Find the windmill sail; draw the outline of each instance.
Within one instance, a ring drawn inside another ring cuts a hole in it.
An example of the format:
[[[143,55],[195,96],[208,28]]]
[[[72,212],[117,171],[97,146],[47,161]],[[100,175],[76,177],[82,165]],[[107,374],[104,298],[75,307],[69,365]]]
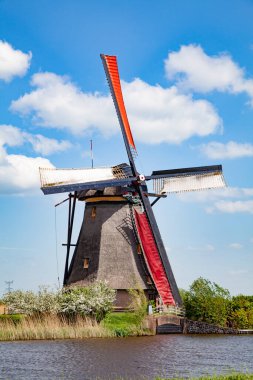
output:
[[[153,187],[155,192],[159,194],[170,193],[177,193],[191,191],[195,191],[216,188],[222,188],[226,186],[222,171],[222,165],[216,165],[214,166],[208,166],[189,168],[157,171],[153,172],[149,178],[153,178]]]
[[[101,57],[104,67],[107,78],[111,92],[118,117],[123,136],[131,166],[132,166],[133,162],[133,158],[137,153],[130,126],[127,115],[123,98],[121,87],[119,74],[117,62],[117,56],[110,56],[102,54],[101,53]]]
[[[176,305],[167,276],[162,263],[160,257],[150,226],[145,213],[139,213],[136,209],[134,214],[135,218],[135,222],[138,234],[142,247],[144,254],[145,259],[149,268],[152,278],[157,289],[164,304]]]
[[[44,194],[49,194],[72,191],[101,188],[108,186],[117,186],[130,184],[132,180],[136,179],[132,175],[129,165],[125,164],[121,164],[113,167],[88,169],[62,169],[40,168],[40,172],[41,188]]]
[[[127,116],[120,84],[120,80],[116,57],[114,56],[101,55],[102,60],[115,106],[119,121],[125,144],[129,160],[134,177],[138,177],[138,173],[134,161],[134,155],[136,154],[136,150],[130,127]],[[168,286],[167,289],[168,292],[172,291],[174,300],[180,306],[182,302],[174,276],[160,234],[153,212],[149,199],[147,198],[141,185],[146,185],[145,182],[140,183],[136,182],[135,186],[145,211],[147,220],[151,235],[153,236],[154,243],[157,249],[159,261],[163,267],[167,277]]]

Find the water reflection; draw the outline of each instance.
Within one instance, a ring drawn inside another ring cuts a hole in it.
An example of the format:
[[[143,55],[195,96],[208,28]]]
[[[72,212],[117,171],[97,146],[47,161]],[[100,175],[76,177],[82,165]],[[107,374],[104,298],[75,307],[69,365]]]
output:
[[[166,335],[162,336],[135,338],[72,340],[56,341],[0,342],[0,379],[20,380],[24,379],[49,380],[60,379],[64,380],[117,379],[152,379],[156,376],[173,377],[181,377],[198,376],[207,374],[231,372],[232,370],[253,372],[253,336],[201,336]]]

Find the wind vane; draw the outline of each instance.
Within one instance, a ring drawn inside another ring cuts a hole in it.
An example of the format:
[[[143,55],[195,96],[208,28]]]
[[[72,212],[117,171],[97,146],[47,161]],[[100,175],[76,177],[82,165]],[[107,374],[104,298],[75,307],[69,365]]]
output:
[[[135,164],[136,148],[127,116],[122,93],[116,56],[101,55],[101,57],[117,114],[127,153],[129,162],[106,168],[93,168],[93,155],[91,169],[40,169],[41,187],[44,194],[51,194],[69,192],[69,211],[68,222],[67,249],[64,278],[64,285],[76,284],[87,285],[95,281],[106,280],[111,287],[117,290],[116,306],[126,306],[129,302],[127,289],[142,287],[149,299],[161,298],[164,305],[181,305],[182,301],[159,230],[152,207],[160,198],[165,197],[170,193],[225,187],[221,165],[186,168],[167,170],[157,170],[148,175],[139,173]],[[77,199],[85,202],[85,209],[83,221],[78,239],[75,245],[71,243],[75,209]],[[153,180],[153,193],[148,192],[146,184]],[[74,245],[75,249],[70,263],[70,248]],[[150,203],[149,197],[155,197],[154,202]]]

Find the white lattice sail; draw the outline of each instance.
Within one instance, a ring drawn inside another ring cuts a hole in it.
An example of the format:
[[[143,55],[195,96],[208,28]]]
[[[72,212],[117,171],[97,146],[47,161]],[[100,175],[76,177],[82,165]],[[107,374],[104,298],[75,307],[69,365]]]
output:
[[[155,179],[153,184],[155,192],[162,194],[163,193],[177,193],[191,191],[195,191],[216,188],[222,188],[226,186],[224,178],[221,172],[213,172],[211,173],[205,173],[190,175],[173,176],[173,177]]]
[[[41,186],[42,188],[62,185],[82,183],[88,183],[98,181],[108,180],[117,178],[113,172],[113,168],[110,167],[108,168],[81,169],[60,169],[40,168],[40,174]]]

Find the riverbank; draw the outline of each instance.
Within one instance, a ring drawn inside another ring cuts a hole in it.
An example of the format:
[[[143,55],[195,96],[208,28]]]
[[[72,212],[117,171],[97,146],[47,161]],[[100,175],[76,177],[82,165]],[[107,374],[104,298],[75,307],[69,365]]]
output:
[[[187,335],[196,334],[227,335],[248,334],[252,334],[252,330],[238,330],[227,328],[222,328],[218,326],[196,321],[191,321],[183,318],[170,315],[156,315],[143,317],[143,315],[136,312],[111,312],[100,323],[94,319],[81,317],[69,318],[63,315],[47,314],[49,315],[26,316],[21,314],[13,315],[0,315],[0,341],[29,340],[43,340],[66,339],[103,338],[122,337],[147,336],[159,334],[183,333]]]

